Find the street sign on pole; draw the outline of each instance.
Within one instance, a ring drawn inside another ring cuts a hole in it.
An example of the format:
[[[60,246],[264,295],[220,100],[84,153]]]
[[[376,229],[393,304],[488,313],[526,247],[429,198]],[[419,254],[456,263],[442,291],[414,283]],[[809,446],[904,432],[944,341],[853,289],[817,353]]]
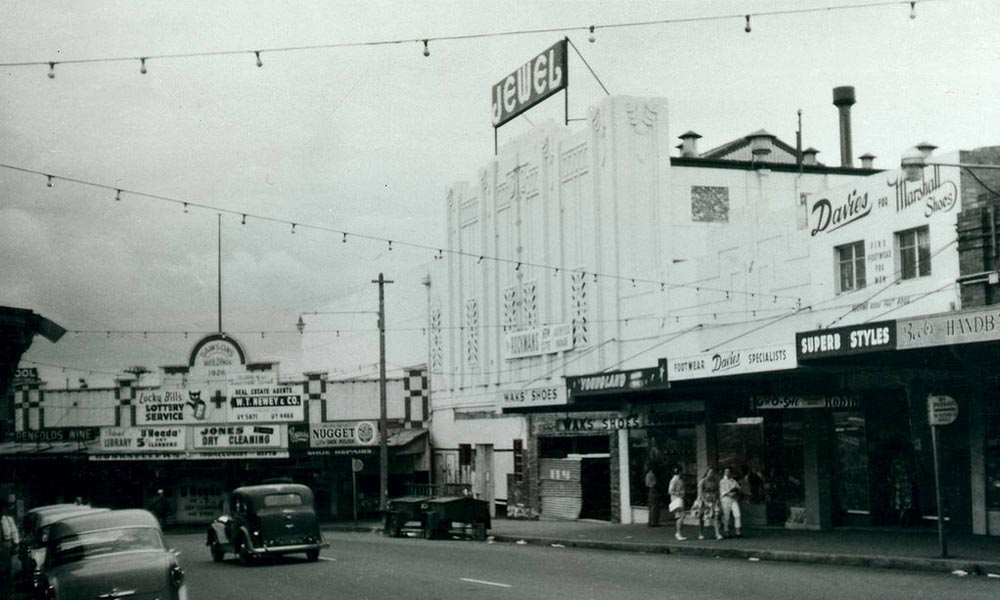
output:
[[[944,520],[943,501],[940,480],[940,463],[937,436],[937,427],[949,425],[954,422],[958,415],[958,404],[952,397],[941,395],[929,395],[927,400],[928,420],[931,430],[936,496],[938,532],[941,558],[948,558],[947,545],[944,530]]]
[[[352,468],[353,472],[357,473],[362,471],[364,464],[362,460],[356,458],[352,460]]]
[[[948,425],[954,422],[958,415],[958,404],[952,397],[943,395],[930,395],[928,398],[928,421],[931,426],[941,426]]]

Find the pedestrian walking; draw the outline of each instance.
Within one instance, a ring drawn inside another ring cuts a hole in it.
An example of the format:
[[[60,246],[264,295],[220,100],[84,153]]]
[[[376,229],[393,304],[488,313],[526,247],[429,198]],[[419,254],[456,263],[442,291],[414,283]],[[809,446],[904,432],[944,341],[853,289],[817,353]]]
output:
[[[647,462],[647,468],[645,476],[645,484],[648,490],[648,527],[660,527],[661,499],[661,486],[662,488],[660,473],[662,469],[662,457],[655,445],[651,448],[649,458]]]
[[[14,559],[17,554],[20,541],[20,535],[15,520],[9,513],[10,506],[6,498],[0,498],[0,598],[8,598],[12,597],[14,586]]]
[[[668,506],[668,510],[673,516],[675,520],[675,538],[680,541],[688,539],[682,535],[682,525],[684,517],[686,513],[684,500],[685,490],[685,486],[682,477],[683,468],[679,465],[676,465],[673,470],[673,475],[668,485],[668,493],[670,497],[670,502]]]
[[[732,475],[730,468],[724,468],[723,476],[719,483],[719,492],[721,497],[722,519],[722,530],[725,537],[729,537],[730,527],[730,516],[732,517],[735,529],[735,536],[739,538],[743,537],[741,530],[741,511],[739,501],[741,493],[741,488],[739,483]]]
[[[719,483],[715,476],[714,469],[708,468],[705,475],[698,483],[698,496],[695,503],[695,511],[698,517],[699,533],[699,540],[704,540],[704,526],[707,521],[711,522],[714,529],[716,539],[721,540],[722,536],[719,530],[719,515],[720,511],[719,490]]]

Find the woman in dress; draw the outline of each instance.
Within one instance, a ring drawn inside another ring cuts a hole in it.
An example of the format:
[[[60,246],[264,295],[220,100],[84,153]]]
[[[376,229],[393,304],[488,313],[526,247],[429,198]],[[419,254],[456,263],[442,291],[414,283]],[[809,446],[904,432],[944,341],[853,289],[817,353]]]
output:
[[[717,541],[723,539],[719,529],[719,514],[721,510],[719,495],[719,483],[715,475],[714,469],[709,468],[704,477],[698,482],[698,497],[696,501],[700,540],[704,540],[704,522],[711,520]]]
[[[676,526],[675,538],[680,541],[688,539],[682,535],[682,525],[685,514],[684,497],[684,483],[681,475],[683,470],[680,465],[675,465],[673,472],[673,476],[668,485],[668,493],[670,497],[670,502],[668,506],[668,510],[673,516],[675,520]]]

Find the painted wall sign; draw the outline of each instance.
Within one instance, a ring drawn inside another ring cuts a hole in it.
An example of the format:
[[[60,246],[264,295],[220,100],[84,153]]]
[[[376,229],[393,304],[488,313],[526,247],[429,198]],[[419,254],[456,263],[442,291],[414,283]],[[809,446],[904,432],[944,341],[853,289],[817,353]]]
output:
[[[149,427],[101,427],[100,432],[100,438],[98,448],[100,452],[184,452],[186,444],[186,433],[184,427],[147,426]]]
[[[516,389],[500,392],[500,407],[505,408],[516,408],[534,406],[565,405],[568,401],[565,384],[542,386],[523,389]]]
[[[861,405],[861,396],[856,394],[849,394],[845,395],[759,395],[751,397],[751,408],[756,410],[793,409],[858,409]]]
[[[37,381],[39,378],[37,368],[33,367],[26,368],[16,368],[13,375],[13,381],[16,383],[27,381]]]
[[[898,338],[897,347],[903,349],[1000,340],[1000,310],[993,308],[986,308],[904,319],[897,321]]]
[[[248,448],[286,448],[287,433],[284,425],[239,425],[205,426],[195,428],[193,432],[193,448],[198,449],[220,449],[224,450]]]
[[[136,415],[136,425],[146,425],[217,423],[227,422],[227,411],[222,390],[213,390],[206,388],[163,387],[159,389],[143,389],[137,390],[134,402],[137,408]]]
[[[534,57],[509,75],[493,86],[491,97],[493,126],[498,127],[567,86],[568,82],[567,41],[563,39]]]
[[[373,446],[379,444],[379,437],[378,428],[373,421],[344,421],[315,424],[310,425],[309,445],[314,448],[320,448],[364,446]]]
[[[758,348],[720,351],[668,360],[668,381],[674,381],[792,369],[797,366],[795,354],[791,346],[786,344]]]
[[[179,523],[207,523],[225,512],[225,504],[228,491],[222,482],[210,479],[190,478],[184,478],[174,487],[172,502],[174,509],[172,522]]]
[[[566,378],[568,388],[571,396],[592,393],[610,393],[633,391],[666,386],[666,366],[625,371],[607,372]]]
[[[96,427],[67,427],[65,428],[50,428],[34,430],[21,430],[13,432],[13,441],[19,443],[85,442],[99,439],[100,429]]]
[[[303,384],[283,385],[263,385],[248,387],[237,386],[229,390],[229,422],[277,422],[300,421],[304,419],[304,395]]]
[[[897,346],[896,321],[882,321],[844,327],[796,333],[796,350],[799,361],[824,357],[853,355],[870,352],[895,349]]]
[[[504,346],[505,356],[507,360],[529,357],[571,350],[573,346],[572,324],[554,324],[521,331],[510,332],[505,335]]]
[[[819,198],[814,205],[811,212],[813,221],[815,225],[811,232],[812,237],[822,232],[829,233],[866,217],[871,213],[874,203],[869,197],[868,192],[859,192],[855,188],[847,193],[846,197],[829,199],[830,198]]]

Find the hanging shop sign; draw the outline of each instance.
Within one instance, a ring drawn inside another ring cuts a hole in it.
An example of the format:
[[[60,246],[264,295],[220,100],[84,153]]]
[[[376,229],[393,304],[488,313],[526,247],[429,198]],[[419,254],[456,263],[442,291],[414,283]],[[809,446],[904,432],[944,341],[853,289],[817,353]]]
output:
[[[799,360],[853,355],[885,350],[897,349],[897,329],[895,321],[882,321],[844,327],[796,333],[796,352]]]
[[[304,420],[304,386],[300,384],[283,384],[279,385],[237,386],[230,389],[228,418],[230,422],[277,422],[300,421]]]
[[[157,389],[143,389],[137,390],[134,402],[136,406],[136,425],[190,424],[209,423],[223,423],[227,421],[227,411],[222,390],[213,390],[209,388],[179,387],[165,387]]]
[[[861,405],[861,396],[856,394],[846,394],[844,395],[761,395],[751,396],[750,403],[751,409],[756,410],[814,409],[832,409],[841,410],[858,409]]]
[[[205,426],[195,428],[193,432],[193,448],[200,450],[219,449],[223,450],[257,448],[285,448],[287,437],[286,425],[239,425]]]
[[[568,84],[568,61],[567,42],[564,38],[534,57],[509,75],[493,86],[491,93],[492,115],[492,122],[495,129],[552,95],[566,88]]]
[[[571,350],[573,346],[572,324],[554,324],[518,331],[506,333],[504,346],[505,358],[509,360],[543,355]]]
[[[313,448],[323,448],[363,446],[373,446],[379,444],[378,426],[372,421],[345,421],[316,424],[310,425],[309,445]]]
[[[784,344],[767,347],[737,350],[727,350],[668,360],[668,381],[675,381],[793,369],[797,366],[795,353],[791,345]]]
[[[667,387],[666,368],[665,363],[657,367],[624,371],[606,372],[566,378],[567,386],[571,397],[580,395],[617,393]]]
[[[568,402],[565,384],[556,385],[540,386],[522,389],[507,390],[500,393],[500,405],[502,409],[513,409],[538,406],[564,405]]]
[[[150,426],[148,427],[101,427],[98,451],[103,452],[135,452],[139,451],[166,452],[184,452],[186,436],[184,427],[176,427]]]
[[[907,349],[936,346],[1000,340],[1000,310],[993,308],[946,313],[942,314],[897,320],[898,341],[897,349]]]
[[[34,430],[24,430],[12,432],[14,442],[21,443],[43,443],[66,442],[86,442],[97,440],[100,434],[100,427],[66,427],[64,428],[49,428]]]

